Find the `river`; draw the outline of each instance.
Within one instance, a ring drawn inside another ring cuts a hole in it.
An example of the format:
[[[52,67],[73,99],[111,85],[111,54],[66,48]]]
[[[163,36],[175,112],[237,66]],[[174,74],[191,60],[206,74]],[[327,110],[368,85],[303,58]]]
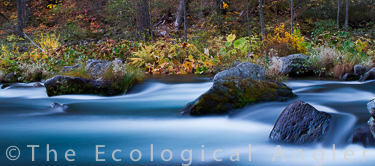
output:
[[[294,165],[298,166],[319,164],[326,165],[374,165],[375,159],[375,148],[365,148],[359,145],[353,145],[348,143],[349,136],[353,130],[367,122],[370,116],[366,108],[367,102],[375,97],[374,82],[346,82],[331,80],[317,80],[317,78],[297,79],[291,79],[286,83],[298,97],[284,102],[276,102],[260,103],[237,110],[229,115],[200,117],[180,116],[179,112],[184,105],[193,100],[210,88],[212,82],[209,77],[191,76],[150,76],[144,83],[136,85],[123,96],[105,97],[89,95],[66,95],[51,97],[47,96],[44,88],[33,88],[31,83],[17,83],[0,89],[0,159],[1,165],[179,165],[187,164],[196,165]],[[319,110],[330,113],[333,117],[333,123],[329,134],[322,144],[311,145],[296,145],[276,143],[269,141],[268,137],[278,117],[285,107],[295,100],[301,100],[310,104]],[[55,102],[68,105],[66,109],[49,107]],[[11,151],[10,145],[19,149]],[[10,160],[13,156],[20,156],[15,160]],[[294,160],[295,150],[299,150]]]

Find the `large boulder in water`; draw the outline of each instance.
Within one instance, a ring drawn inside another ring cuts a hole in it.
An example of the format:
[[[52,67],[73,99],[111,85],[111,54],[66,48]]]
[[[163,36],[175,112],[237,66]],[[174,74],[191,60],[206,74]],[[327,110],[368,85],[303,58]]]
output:
[[[248,104],[260,101],[273,101],[275,100],[284,101],[291,97],[295,96],[292,92],[292,90],[284,84],[279,82],[274,82],[265,80],[265,69],[252,63],[244,62],[228,70],[223,71],[216,74],[213,80],[213,86],[205,93],[192,102],[189,103],[182,109],[181,114],[199,115],[224,114],[231,110],[243,107]]]
[[[319,111],[309,104],[299,100],[292,103],[285,108],[279,117],[275,124],[273,129],[270,134],[269,138],[274,141],[281,141],[291,143],[301,143],[299,144],[321,142],[324,138],[328,131],[329,126],[331,121],[331,116],[327,113]]]
[[[354,130],[349,140],[350,143],[357,143],[363,145],[364,147],[375,146],[375,139],[371,132],[371,131],[368,125],[364,125]]]
[[[312,72],[313,70],[312,63],[308,61],[309,59],[309,57],[305,55],[301,54],[293,54],[286,57],[275,57],[271,58],[271,68],[275,69],[278,72],[283,74],[287,74],[292,76],[299,75],[307,74]]]
[[[107,96],[118,95],[124,93],[126,89],[125,89],[121,87],[116,87],[112,85],[112,84],[108,82],[96,81],[88,79],[76,77],[62,76],[57,75],[52,78],[47,80],[44,84],[45,85],[48,96],[52,96],[68,94],[90,94]]]

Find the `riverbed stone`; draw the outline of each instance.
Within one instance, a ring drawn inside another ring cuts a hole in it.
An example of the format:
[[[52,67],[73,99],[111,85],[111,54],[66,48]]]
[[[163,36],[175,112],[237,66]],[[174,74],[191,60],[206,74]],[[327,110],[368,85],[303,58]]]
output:
[[[357,82],[360,78],[360,75],[357,75],[353,73],[346,73],[341,79],[341,80],[346,81],[352,81],[357,80]]]
[[[371,132],[371,131],[368,125],[364,125],[354,130],[349,140],[350,143],[357,143],[363,145],[364,147],[375,146],[375,139]]]
[[[269,138],[273,141],[280,141],[289,143],[306,144],[321,142],[327,134],[328,130],[331,120],[331,115],[325,112],[318,111],[311,105],[300,100],[296,100],[285,108],[277,120],[272,131],[271,132]]]
[[[375,79],[375,68],[373,68],[367,72],[362,76],[361,81],[364,81],[371,80]]]
[[[305,75],[311,73],[312,73],[313,69],[312,63],[308,61],[309,57],[305,55],[301,54],[293,54],[286,57],[275,57],[271,58],[271,68],[275,69],[278,72],[286,75],[287,74],[291,76],[301,75]]]
[[[110,83],[108,82],[96,81],[88,79],[76,77],[63,76],[57,75],[52,78],[47,80],[44,84],[45,85],[48,96],[52,96],[68,94],[90,94],[108,96],[118,95],[124,93],[126,89],[124,89],[120,87],[117,88]]]
[[[359,65],[355,65],[354,68],[354,74],[359,75],[361,75],[365,73],[367,69],[365,66]]]
[[[368,122],[368,124],[373,135],[375,138],[375,119],[374,121],[375,117],[375,101],[374,99],[372,100],[371,101],[367,103],[367,108],[371,116],[372,116]]]
[[[367,108],[372,117],[375,117],[375,100],[374,99],[372,100],[371,101],[367,103]]]
[[[372,134],[375,138],[375,122],[374,117],[371,117],[369,121],[368,120],[368,124],[370,128]]]
[[[232,109],[241,108],[248,104],[250,104],[261,101],[284,101],[295,96],[292,92],[292,90],[283,83],[270,81],[265,80],[265,68],[251,63],[245,62],[227,70],[225,70],[215,75],[213,81],[213,85],[210,89],[195,100],[189,103],[182,109],[181,114],[188,114],[197,116],[201,115],[224,114],[229,113]]]

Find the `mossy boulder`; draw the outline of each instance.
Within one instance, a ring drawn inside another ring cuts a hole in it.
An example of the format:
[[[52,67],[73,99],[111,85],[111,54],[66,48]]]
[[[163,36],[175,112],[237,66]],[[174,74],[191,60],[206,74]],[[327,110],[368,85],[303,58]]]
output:
[[[57,75],[52,78],[47,80],[44,84],[45,85],[48,96],[52,96],[70,94],[89,94],[107,96],[111,96],[116,95],[123,94],[127,89],[112,85],[112,83],[108,82],[96,81],[88,79],[76,77],[62,76]]]
[[[181,114],[200,115],[225,114],[234,109],[243,107],[246,105],[261,101],[284,101],[291,97],[295,96],[292,92],[292,90],[282,83],[265,80],[265,69],[257,65],[245,62],[238,65],[228,70],[223,71],[214,76],[213,86],[205,93],[199,97],[194,101],[189,103],[182,109]]]

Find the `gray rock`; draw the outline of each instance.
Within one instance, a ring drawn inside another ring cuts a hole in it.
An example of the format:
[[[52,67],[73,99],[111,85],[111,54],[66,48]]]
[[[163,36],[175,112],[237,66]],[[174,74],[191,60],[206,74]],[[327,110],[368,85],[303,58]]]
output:
[[[297,100],[292,103],[285,108],[279,117],[275,124],[273,129],[270,134],[269,138],[273,141],[281,141],[291,143],[296,143],[300,144],[321,142],[324,138],[328,131],[329,126],[331,121],[331,116],[327,113],[318,111],[313,107],[307,103]]]
[[[375,122],[374,117],[371,117],[369,121],[368,122],[369,127],[373,136],[375,137]]]
[[[123,65],[123,62],[119,59],[116,58],[114,61],[111,61],[95,60],[92,59],[87,61],[86,62],[85,70],[87,71],[87,74],[91,76],[93,80],[99,79],[104,72],[106,72],[106,71],[113,63],[117,63],[119,65]]]
[[[367,103],[367,108],[370,113],[372,117],[375,117],[375,100],[371,100],[371,101]]]
[[[372,100],[371,101],[367,103],[367,108],[372,117],[370,119],[368,122],[368,124],[374,137],[375,137],[375,120],[374,122],[375,114],[375,101],[374,99]]]
[[[182,109],[181,114],[200,115],[221,114],[225,114],[236,108],[241,108],[248,104],[254,103],[260,101],[272,101],[276,100],[280,101],[284,101],[290,97],[294,97],[292,90],[282,83],[269,81],[265,81],[265,69],[257,65],[245,62],[227,70],[220,72],[214,76],[213,85],[210,89],[195,100],[189,103]]]
[[[375,79],[375,68],[373,68],[367,72],[362,76],[361,81],[365,81]]]
[[[350,143],[358,143],[364,146],[364,147],[375,146],[375,139],[370,130],[369,126],[368,125],[364,125],[354,130],[349,140]]]
[[[359,80],[360,79],[360,75],[357,75],[353,73],[346,73],[341,79],[341,80],[346,81],[350,81]]]
[[[68,72],[74,69],[76,69],[82,66],[80,65],[82,64],[77,63],[79,64],[76,64],[76,65],[72,67],[73,66],[66,66],[60,71],[63,72]]]
[[[112,83],[99,81],[95,81],[93,80],[76,77],[62,76],[57,75],[52,78],[47,80],[44,84],[45,85],[48,96],[52,96],[68,94],[92,94],[97,95],[110,96],[122,94],[127,90],[127,87],[117,86],[113,86]]]
[[[301,54],[294,54],[286,57],[275,57],[271,58],[271,68],[276,69],[276,71],[277,71],[283,74],[288,74],[292,76],[296,75],[300,75],[307,74],[313,71],[312,63],[308,62],[309,57],[305,55]]]
[[[354,68],[354,74],[359,75],[361,75],[365,73],[367,69],[367,68],[361,65],[355,65]]]

